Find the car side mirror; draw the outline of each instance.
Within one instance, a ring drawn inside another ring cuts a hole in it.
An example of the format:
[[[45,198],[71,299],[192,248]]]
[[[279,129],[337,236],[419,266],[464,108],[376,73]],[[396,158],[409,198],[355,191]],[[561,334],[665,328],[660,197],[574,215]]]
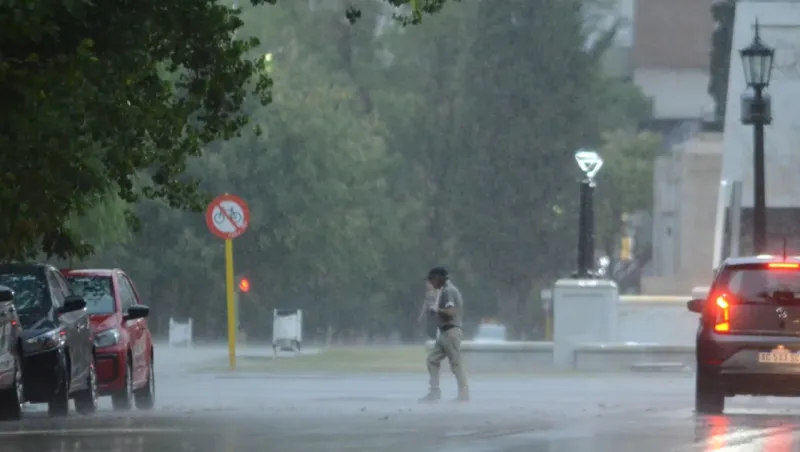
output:
[[[705,299],[693,299],[687,302],[687,309],[691,312],[698,313],[702,313],[703,311],[704,306],[705,302]]]
[[[14,297],[14,293],[13,290],[5,286],[0,286],[0,302],[9,302],[13,301]]]
[[[142,305],[136,305],[128,308],[127,312],[123,317],[123,321],[133,320],[142,318],[146,318],[149,314],[149,307]]]
[[[58,312],[61,314],[73,312],[81,310],[86,308],[87,304],[83,297],[76,295],[66,297],[63,306],[59,308]]]

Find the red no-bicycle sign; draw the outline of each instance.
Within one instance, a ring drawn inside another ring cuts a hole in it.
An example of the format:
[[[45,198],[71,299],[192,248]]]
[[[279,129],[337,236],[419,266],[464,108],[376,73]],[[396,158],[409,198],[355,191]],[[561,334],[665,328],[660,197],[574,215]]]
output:
[[[250,219],[250,213],[247,204],[240,198],[233,195],[226,194],[216,197],[209,205],[205,215],[208,228],[216,236],[223,239],[233,239],[238,237],[244,233],[248,227]]]

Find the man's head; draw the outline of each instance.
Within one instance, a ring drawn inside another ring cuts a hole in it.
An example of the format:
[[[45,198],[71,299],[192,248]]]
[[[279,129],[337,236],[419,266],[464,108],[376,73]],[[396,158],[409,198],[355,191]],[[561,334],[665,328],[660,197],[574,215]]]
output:
[[[426,278],[433,288],[439,289],[445,284],[448,279],[448,274],[447,270],[443,267],[435,267],[429,271],[427,278]]]

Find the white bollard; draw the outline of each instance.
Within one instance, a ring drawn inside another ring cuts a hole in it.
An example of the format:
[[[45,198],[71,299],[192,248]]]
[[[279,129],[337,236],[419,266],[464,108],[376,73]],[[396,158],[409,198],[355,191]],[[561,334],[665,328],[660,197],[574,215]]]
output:
[[[190,348],[192,346],[193,328],[193,322],[191,318],[185,323],[176,322],[173,318],[169,319],[168,343],[170,347],[178,345],[183,345]]]
[[[563,369],[572,369],[575,365],[575,350],[577,345],[584,343],[606,342],[613,341],[616,335],[619,299],[617,286],[613,281],[598,279],[561,279],[556,282],[553,293],[553,356],[555,367]]]
[[[273,349],[273,359],[277,358],[279,350],[293,351],[299,355],[302,342],[302,310],[286,309],[274,309],[273,314],[273,337],[272,341]]]

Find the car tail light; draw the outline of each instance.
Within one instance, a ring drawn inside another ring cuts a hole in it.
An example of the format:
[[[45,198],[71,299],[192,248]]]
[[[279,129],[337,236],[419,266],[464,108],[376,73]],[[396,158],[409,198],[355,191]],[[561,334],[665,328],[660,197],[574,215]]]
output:
[[[796,269],[800,268],[800,263],[769,263],[767,268],[774,269]]]
[[[714,308],[715,310],[715,320],[714,331],[718,333],[728,333],[730,329],[729,309],[730,305],[725,293],[715,298]]]

